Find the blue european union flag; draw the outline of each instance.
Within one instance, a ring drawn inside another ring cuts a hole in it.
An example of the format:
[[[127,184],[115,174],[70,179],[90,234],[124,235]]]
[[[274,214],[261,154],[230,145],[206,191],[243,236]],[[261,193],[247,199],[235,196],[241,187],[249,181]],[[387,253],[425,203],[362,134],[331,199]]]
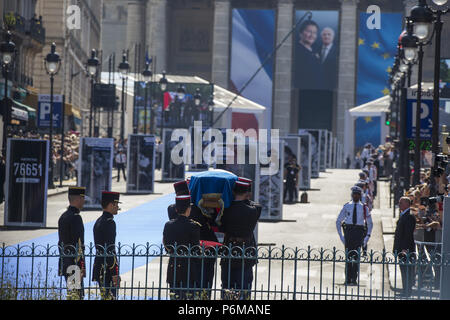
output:
[[[369,29],[366,24],[371,14],[364,13],[360,13],[360,20],[358,46],[358,61],[357,84],[357,105],[363,104],[381,97],[389,93],[388,81],[390,69],[394,62],[394,59],[397,52],[397,45],[399,36],[402,31],[402,14],[398,13],[381,13],[381,29]]]
[[[381,29],[369,29],[367,26],[367,20],[373,14],[364,13],[360,13],[360,19],[358,45],[357,89],[357,106],[372,101],[390,93],[388,80],[397,50],[398,39],[402,29],[402,13],[381,13]],[[381,126],[379,117],[360,117],[356,121],[355,147],[362,147],[366,142],[370,142],[374,145],[380,145],[380,138]]]

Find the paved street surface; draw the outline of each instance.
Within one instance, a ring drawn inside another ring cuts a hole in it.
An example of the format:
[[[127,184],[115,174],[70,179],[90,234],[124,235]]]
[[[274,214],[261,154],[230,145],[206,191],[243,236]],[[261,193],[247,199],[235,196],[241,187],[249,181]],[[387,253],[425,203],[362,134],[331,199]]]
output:
[[[336,218],[344,203],[350,200],[350,189],[358,178],[358,170],[329,169],[324,173],[320,173],[320,178],[312,180],[312,190],[308,191],[308,204],[283,205],[283,221],[258,223],[258,239],[260,254],[265,254],[267,259],[260,259],[255,269],[255,280],[257,292],[252,294],[252,298],[261,299],[293,299],[295,294],[295,299],[338,299],[338,295],[351,294],[392,297],[393,293],[389,288],[387,269],[380,264],[362,264],[360,286],[343,286],[344,280],[345,263],[328,261],[333,259],[334,247],[337,256],[343,256],[344,247],[337,234],[335,224]],[[156,194],[148,195],[121,195],[122,211],[116,219],[118,225],[117,242],[129,245],[128,252],[132,252],[132,239],[138,239],[136,243],[144,246],[139,248],[145,253],[146,242],[157,245],[151,248],[158,251],[162,238],[162,229],[167,217],[167,204],[173,202],[173,188],[171,183],[157,183],[155,185]],[[160,281],[165,289],[167,258],[134,258],[126,257],[121,259],[121,269],[122,287],[134,287],[133,292],[129,289],[121,290],[121,295],[128,297],[158,297],[158,289],[136,290],[140,286],[159,288]],[[35,230],[11,230],[3,228],[0,232],[0,241],[8,245],[29,244],[35,239],[39,241],[57,241],[57,220],[67,205],[67,193],[49,197],[48,202],[47,229]],[[368,249],[381,252],[384,247],[381,221],[383,217],[392,216],[392,209],[388,208],[386,184],[380,183],[380,193],[372,213],[374,227]],[[81,213],[85,224],[86,244],[92,237],[92,225],[101,213],[100,211],[86,211]],[[148,233],[142,230],[147,220],[146,212],[152,216],[154,228],[147,227]],[[117,183],[114,178],[113,191],[125,192],[125,182]],[[220,267],[217,262],[215,282],[216,289],[220,289]],[[121,226],[127,223],[142,224],[127,228],[127,234],[120,234]],[[284,253],[285,262],[280,261],[283,246],[287,248]],[[167,290],[162,290],[161,297],[167,297]],[[296,263],[291,259],[295,257],[300,258]],[[159,271],[161,265],[163,271],[160,278]],[[308,245],[311,250],[308,260]],[[221,297],[218,290],[215,297]],[[0,217],[3,222],[3,210]],[[326,261],[313,261],[322,259]]]

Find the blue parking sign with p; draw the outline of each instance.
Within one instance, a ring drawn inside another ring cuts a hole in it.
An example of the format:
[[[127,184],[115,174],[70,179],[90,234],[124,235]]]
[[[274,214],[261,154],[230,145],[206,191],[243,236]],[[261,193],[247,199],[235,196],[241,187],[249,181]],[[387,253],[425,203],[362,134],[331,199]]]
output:
[[[38,127],[50,127],[50,117],[51,103],[51,99],[50,95],[46,94],[40,94],[38,98],[38,119],[37,123]],[[53,95],[53,128],[61,128],[61,121],[63,113],[62,112],[63,99],[62,95]]]
[[[433,90],[427,91],[422,91],[421,111],[420,132],[420,140],[431,140],[432,134],[433,123],[432,122],[433,98]],[[417,99],[417,89],[408,89],[407,96],[407,139],[415,139],[416,135],[416,121]]]

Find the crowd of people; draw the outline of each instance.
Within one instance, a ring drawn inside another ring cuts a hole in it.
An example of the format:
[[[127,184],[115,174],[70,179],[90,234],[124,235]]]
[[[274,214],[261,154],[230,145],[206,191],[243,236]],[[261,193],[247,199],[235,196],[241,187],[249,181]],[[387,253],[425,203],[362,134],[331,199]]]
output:
[[[59,169],[62,160],[63,162],[63,180],[71,179],[75,179],[77,175],[77,165],[80,137],[80,133],[75,131],[69,131],[64,134],[64,151],[61,159],[61,134],[53,134],[52,149],[51,151],[54,171],[53,172],[53,180],[59,180],[60,171]],[[35,131],[31,131],[23,132],[21,129],[13,133],[12,138],[39,139],[49,140],[49,134],[41,134]]]
[[[365,167],[368,160],[372,159],[374,164],[377,168],[379,176],[384,176],[388,177],[392,175],[393,171],[393,164],[395,157],[395,146],[388,137],[386,143],[378,146],[377,148],[373,147],[371,143],[366,143],[363,149],[357,153],[354,159],[353,168],[358,169],[362,169]],[[348,157],[347,162],[347,168],[349,168],[351,164]]]

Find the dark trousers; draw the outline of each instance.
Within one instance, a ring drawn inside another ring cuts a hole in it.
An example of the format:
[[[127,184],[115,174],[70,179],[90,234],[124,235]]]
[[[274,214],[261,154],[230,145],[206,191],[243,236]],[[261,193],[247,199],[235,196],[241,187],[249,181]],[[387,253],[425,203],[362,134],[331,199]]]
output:
[[[121,181],[120,180],[120,172],[122,169],[124,180],[126,181],[125,164],[121,163],[118,163],[117,166],[118,174],[117,178],[117,182]]]
[[[286,198],[287,192],[288,194],[289,200],[287,201],[292,202],[293,202],[295,195],[296,190],[295,181],[293,181],[287,180],[285,184],[284,197],[285,200]]]
[[[198,270],[198,278],[201,279],[199,283],[196,284],[196,287],[201,288],[201,294],[207,293],[206,294],[208,299],[210,298],[211,294],[211,289],[213,285],[214,271],[216,260],[216,258],[212,259],[206,258],[204,258],[202,262],[199,263]],[[202,274],[202,263],[203,265],[203,277]]]
[[[412,256],[409,257],[409,262],[407,263],[407,260],[405,255],[400,254],[399,257],[399,261],[405,263],[407,264],[402,265],[400,265],[400,268],[402,280],[403,293],[405,297],[410,297],[412,292],[412,287],[415,282],[414,264],[413,266],[414,260]]]
[[[250,299],[250,294],[253,278],[253,273],[252,266],[244,266],[242,269],[242,266],[236,267],[230,266],[226,263],[221,265],[221,272],[222,290],[230,289],[235,290],[239,290],[239,300],[246,300]],[[226,295],[224,291],[222,291],[222,299],[229,299],[230,297]]]
[[[344,231],[345,239],[345,247],[348,252],[347,261],[353,260],[356,262],[346,262],[346,283],[355,283],[358,278],[359,267],[358,250],[360,250],[363,242],[364,232],[364,226],[357,226],[347,225]]]
[[[115,287],[112,278],[112,274],[110,271],[106,271],[103,278],[103,274],[101,274],[101,281],[99,281],[99,286],[102,293],[103,291],[102,298],[104,300],[111,299],[116,300],[117,298],[117,287]]]

